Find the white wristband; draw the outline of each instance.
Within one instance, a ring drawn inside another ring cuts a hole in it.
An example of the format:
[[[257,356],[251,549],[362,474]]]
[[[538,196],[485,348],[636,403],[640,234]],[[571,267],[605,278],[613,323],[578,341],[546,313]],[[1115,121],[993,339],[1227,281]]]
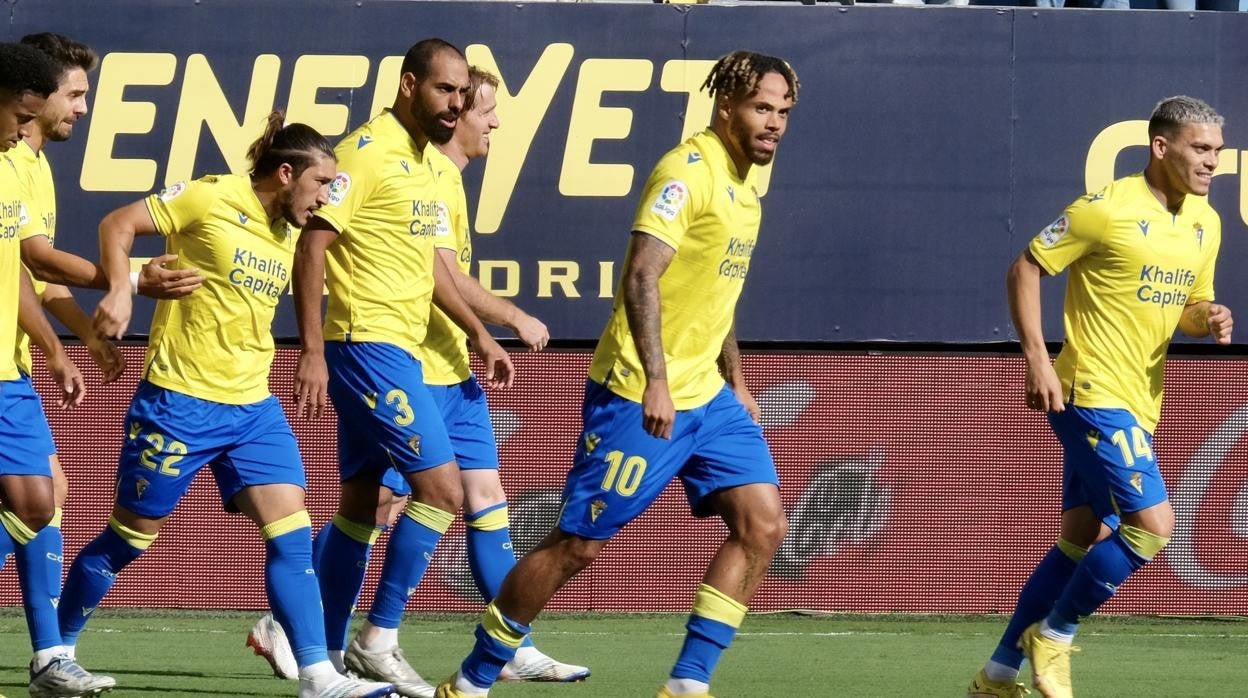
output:
[[[130,287],[133,295],[137,295],[138,291],[139,275],[140,275],[138,271],[131,271],[129,277],[130,283]]]

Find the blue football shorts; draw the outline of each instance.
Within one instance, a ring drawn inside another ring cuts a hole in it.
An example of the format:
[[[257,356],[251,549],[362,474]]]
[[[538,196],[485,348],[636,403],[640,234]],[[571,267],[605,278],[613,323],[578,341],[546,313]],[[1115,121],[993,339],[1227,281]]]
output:
[[[426,385],[442,416],[458,466],[464,470],[497,470],[499,466],[497,446],[485,394],[475,377],[471,375],[466,381],[451,385]],[[411,489],[405,478],[393,468],[389,468],[383,477],[382,484],[401,496],[409,495]]]
[[[400,475],[435,468],[456,459],[439,408],[424,383],[420,361],[408,352],[392,344],[375,342],[355,343],[327,341],[325,349],[329,373],[329,393],[338,414],[339,460],[340,476],[343,481],[366,475],[382,481],[387,470],[394,469]]]
[[[126,434],[120,455],[117,482],[117,504],[143,517],[158,518],[169,515],[189,488],[196,473],[206,464],[211,467],[225,510],[238,511],[231,501],[244,487],[274,484],[292,484],[306,489],[305,472],[294,435],[276,397],[245,405],[232,405],[202,399],[141,381],[126,415]]]
[[[55,448],[40,398],[36,392],[29,376],[24,375],[15,380],[0,381],[0,475],[30,475],[51,477],[50,456],[55,453]]]
[[[1085,408],[1067,403],[1063,412],[1048,414],[1051,427],[1063,446],[1063,511],[1087,505],[1113,528],[1120,514],[1137,512],[1165,501],[1169,498],[1152,449],[1152,435],[1143,429],[1130,411],[1113,408]]]
[[[567,476],[558,526],[563,532],[591,539],[607,539],[640,514],[655,500],[674,477],[680,478],[694,516],[703,517],[714,515],[708,497],[721,489],[764,483],[779,487],[775,465],[759,425],[753,421],[733,392],[726,385],[710,402],[697,408],[677,411],[670,440],[659,439],[644,431],[641,404],[618,396],[596,382],[588,381],[583,406],[583,426],[573,466]]]

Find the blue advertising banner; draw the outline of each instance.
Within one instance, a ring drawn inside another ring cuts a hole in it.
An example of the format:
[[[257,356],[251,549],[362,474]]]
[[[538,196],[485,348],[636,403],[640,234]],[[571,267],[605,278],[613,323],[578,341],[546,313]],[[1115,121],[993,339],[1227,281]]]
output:
[[[1024,9],[803,6],[796,4],[715,6],[306,0],[117,0],[107,3],[17,1],[1,36],[10,42],[34,31],[57,31],[92,45],[104,59],[92,79],[91,112],[68,141],[48,147],[59,190],[58,246],[95,259],[95,227],[106,212],[180,179],[245,168],[244,151],[274,107],[337,140],[393,100],[402,53],[415,41],[435,34],[463,47],[470,61],[501,75],[500,128],[487,161],[470,164],[466,174],[478,275],[484,284],[545,320],[556,340],[594,340],[605,323],[641,187],[659,155],[708,123],[712,104],[698,89],[715,57],[742,47],[788,58],[802,80],[802,93],[776,160],[766,175],[763,228],[738,314],[738,336],[744,340],[807,342],[996,342],[1013,338],[1004,295],[1004,270],[1030,239],[1078,195],[1144,166],[1144,121],[1159,98],[1185,92],[1206,99],[1227,116],[1226,145],[1210,198],[1223,217],[1224,239],[1217,283],[1220,300],[1248,312],[1248,280],[1232,272],[1244,254],[1248,209],[1241,169],[1248,169],[1248,94],[1242,88],[1242,66],[1248,65],[1248,16],[1235,13],[1138,13]],[[1061,283],[1046,283],[1046,331],[1060,340]],[[295,336],[294,311],[284,302],[274,329],[279,338]],[[139,304],[132,332],[146,333],[151,304]],[[158,241],[145,241],[138,253],[159,254]]]

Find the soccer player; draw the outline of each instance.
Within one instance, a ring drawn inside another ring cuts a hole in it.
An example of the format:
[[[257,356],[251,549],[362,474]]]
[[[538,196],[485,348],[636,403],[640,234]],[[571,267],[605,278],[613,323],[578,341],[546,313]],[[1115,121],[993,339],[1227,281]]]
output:
[[[88,73],[96,66],[97,58],[89,47],[58,34],[43,33],[23,36],[22,43],[40,50],[54,61],[60,72],[57,90],[49,96],[42,111],[24,138],[9,154],[20,175],[27,213],[26,222],[19,230],[22,261],[31,272],[35,290],[45,310],[73,332],[84,343],[100,370],[104,384],[113,381],[124,369],[124,357],[113,344],[95,333],[88,318],[65,286],[58,283],[47,283],[48,279],[81,286],[108,288],[103,273],[93,262],[54,249],[57,215],[54,184],[50,165],[44,149],[48,142],[69,140],[76,121],[87,113]],[[164,270],[162,260],[144,266],[138,285],[140,291],[150,295],[176,297],[194,291],[201,281],[193,270]],[[68,491],[68,484],[58,458],[54,453],[51,458],[57,514],[48,528],[51,535],[59,535],[59,522]],[[19,333],[17,362],[24,375],[31,376],[32,367],[28,337]],[[7,537],[0,537],[0,567],[13,548]],[[153,275],[166,277],[172,281],[156,280]]]
[[[1205,199],[1223,146],[1223,117],[1201,100],[1179,95],[1158,103],[1149,122],[1150,158],[1143,172],[1130,175],[1073,202],[1056,221],[1041,231],[1010,267],[1007,284],[1010,308],[1027,364],[1026,395],[1028,408],[1046,413],[1064,452],[1060,536],[1021,590],[1016,609],[997,648],[967,690],[970,696],[1022,696],[1026,689],[1015,680],[1025,656],[1031,662],[1033,684],[1044,697],[1071,697],[1070,658],[1077,623],[1108,601],[1129,576],[1162,551],[1172,531],[1175,517],[1154,456],[1152,434],[1160,415],[1165,354],[1176,327],[1189,337],[1211,336],[1221,345],[1231,342],[1231,310],[1214,302],[1214,269],[1221,236],[1220,218]],[[1064,307],[1065,343],[1055,363],[1050,363],[1041,326],[1040,279],[1069,270]]]
[[[249,148],[250,175],[207,176],[189,183],[175,183],[163,191],[110,213],[100,225],[102,263],[111,287],[95,311],[94,325],[103,337],[122,337],[132,311],[128,256],[136,235],[164,235],[168,249],[184,263],[202,270],[205,280],[201,291],[176,301],[159,301],[153,321],[143,376],[129,408],[118,470],[115,506],[106,528],[78,554],[69,573],[58,611],[65,643],[72,645],[120,572],[153,544],[162,526],[202,466],[211,467],[227,511],[239,511],[255,522],[266,545],[265,585],[277,618],[288,630],[299,666],[301,698],[359,698],[391,695],[392,686],[342,677],[328,660],[312,562],[311,521],[304,507],[305,478],[296,441],[277,400],[267,389],[274,349],[270,328],[278,300],[289,281],[297,230],[325,200],[336,170],[332,147],[319,133],[301,123],[283,127],[281,112],[273,113],[262,136]]]
[[[733,638],[787,528],[773,462],[759,426],[757,405],[745,386],[733,328],[735,310],[758,234],[761,214],[754,167],[771,163],[800,90],[797,77],[785,60],[739,50],[716,61],[704,85],[715,99],[711,126],[666,154],[651,173],[633,222],[631,240],[612,314],[595,352],[585,394],[583,431],[555,530],[512,569],[476,630],[476,646],[453,677],[438,687],[438,697],[485,696],[530,629],[529,625],[559,588],[594,560],[612,535],[647,508],[673,478],[680,477],[695,516],[721,516],[730,534],[714,557],[695,596],[684,645],[660,696],[707,696],[713,668]]]
[[[484,392],[470,370],[466,335],[437,307],[430,316],[426,338],[418,353],[426,384],[440,410],[449,433],[464,490],[468,561],[475,583],[487,602],[493,598],[515,562],[509,529],[506,497],[499,478],[498,454]],[[463,298],[483,322],[508,327],[533,351],[542,350],[550,338],[546,326],[511,303],[488,292],[470,274],[472,247],[461,172],[471,160],[488,155],[490,133],[499,126],[496,95],[499,79],[489,72],[470,65],[468,91],[452,138],[429,153],[448,212],[451,236],[434,238],[437,253],[446,263]],[[579,681],[589,676],[588,668],[559,662],[540,652],[527,637],[514,658],[503,670],[502,679],[537,681]],[[268,660],[278,676],[294,678],[293,661],[280,628],[266,615],[255,624],[246,642]],[[383,506],[390,510],[379,512],[379,518],[389,521],[400,514],[411,488],[392,468],[383,479]],[[365,575],[365,565],[339,565],[321,583],[342,587],[335,595],[357,597]],[[331,650],[346,648],[349,617],[337,618],[342,628],[333,627],[329,643]],[[351,559],[367,561],[369,543],[344,536],[336,544],[353,548]],[[331,522],[317,538],[319,544],[334,536]]]
[[[30,663],[29,693],[33,698],[96,695],[116,685],[113,678],[89,674],[67,655],[57,623],[56,606],[58,600],[63,540],[59,533],[51,465],[54,448],[40,399],[17,363],[17,336],[20,329],[46,354],[48,370],[59,387],[61,406],[77,406],[83,395],[82,377],[67,355],[41,310],[32,283],[20,266],[19,231],[30,220],[20,174],[9,154],[35,126],[34,121],[57,88],[57,67],[43,54],[30,46],[0,43],[0,153],[0,236],[0,364],[0,501],[0,526],[12,545],[34,657]]]
[[[349,622],[359,585],[346,567],[366,564],[367,551],[386,523],[382,477],[394,467],[411,487],[412,497],[391,533],[378,589],[366,623],[343,653],[344,666],[359,675],[393,683],[403,696],[432,696],[433,688],[408,664],[398,644],[398,629],[406,602],[424,574],[435,547],[462,503],[463,491],[453,449],[437,405],[425,384],[418,349],[425,338],[432,298],[465,331],[484,362],[486,386],[510,385],[511,362],[463,300],[447,266],[435,252],[435,239],[451,234],[430,156],[435,144],[451,139],[469,86],[467,63],[459,49],[439,39],[427,39],[412,46],[404,57],[395,105],[348,135],[336,148],[340,166],[327,205],[310,221],[299,241],[294,267],[296,311],[303,346],[296,381],[300,409],[319,416],[328,393],[337,411],[342,491],[338,513],[318,538],[318,563],[328,635],[336,638]],[[327,280],[329,299],[322,329],[322,278]]]

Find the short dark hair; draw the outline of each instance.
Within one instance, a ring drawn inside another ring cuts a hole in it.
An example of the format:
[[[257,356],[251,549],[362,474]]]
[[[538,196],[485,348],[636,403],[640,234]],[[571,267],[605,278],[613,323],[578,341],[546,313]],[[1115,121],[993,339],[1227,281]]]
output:
[[[786,96],[797,102],[800,84],[795,72],[788,62],[777,57],[741,50],[723,56],[715,63],[702,86],[703,90],[708,90],[713,98],[724,97],[738,99],[749,96],[757,91],[759,82],[765,74],[776,72],[785,79],[789,90]]]
[[[12,43],[0,43],[0,91],[7,93],[6,97],[17,97],[24,93],[30,92],[38,94],[45,98],[57,90],[59,81],[59,73],[53,61],[42,52],[30,46]]]
[[[86,72],[90,72],[96,68],[99,61],[97,55],[89,46],[59,34],[47,32],[26,35],[21,39],[21,43],[38,49],[51,58],[60,67],[61,75],[74,68],[80,68]]]
[[[331,143],[321,134],[311,127],[300,123],[284,125],[284,113],[278,109],[267,116],[265,132],[248,148],[247,157],[252,166],[251,174],[256,177],[263,177],[271,174],[284,163],[290,164],[296,177],[315,162],[315,156],[319,154],[332,160],[336,157]]]
[[[401,67],[401,73],[412,73],[420,82],[428,76],[434,56],[443,51],[451,51],[466,61],[464,55],[460,49],[440,38],[427,38],[411,46],[404,57]]]

